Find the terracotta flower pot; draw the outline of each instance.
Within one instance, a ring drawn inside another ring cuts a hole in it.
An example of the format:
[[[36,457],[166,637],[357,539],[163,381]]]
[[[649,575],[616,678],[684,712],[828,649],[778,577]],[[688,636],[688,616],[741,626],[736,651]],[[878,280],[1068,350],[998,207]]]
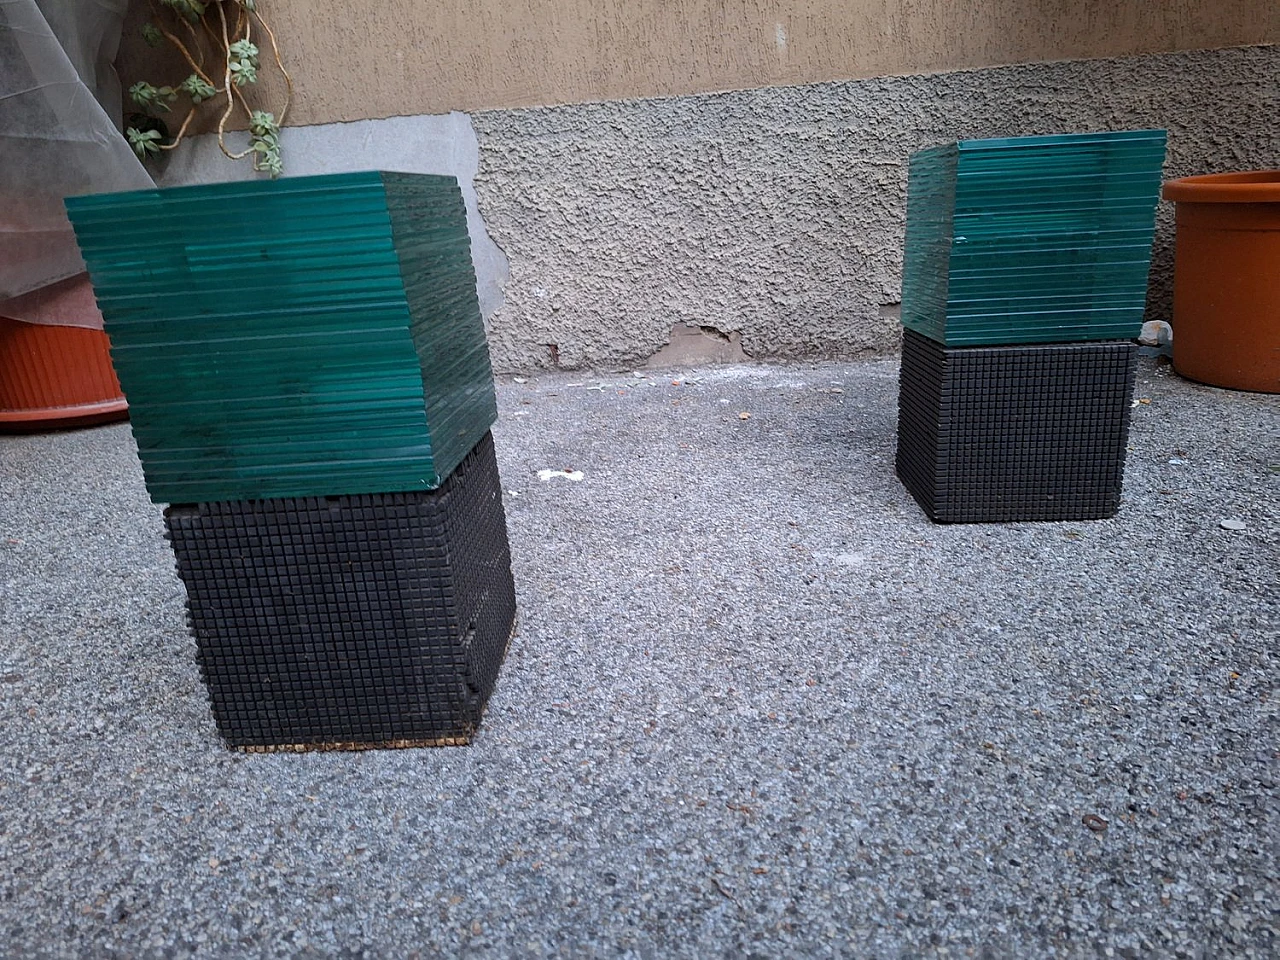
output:
[[[1173,364],[1180,375],[1211,385],[1280,394],[1280,170],[1190,176],[1165,183],[1162,196],[1177,203],[1174,281]]]
[[[28,323],[0,316],[0,432],[23,432],[60,427],[82,426],[125,419],[128,408],[111,363],[108,338],[102,331],[80,327]]]

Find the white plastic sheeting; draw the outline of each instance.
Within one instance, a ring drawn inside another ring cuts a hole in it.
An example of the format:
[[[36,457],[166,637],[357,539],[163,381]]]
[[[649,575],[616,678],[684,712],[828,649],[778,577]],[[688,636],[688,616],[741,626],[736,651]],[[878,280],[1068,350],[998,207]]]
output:
[[[153,182],[119,130],[120,92],[112,65],[128,0],[0,0],[0,314],[40,322],[87,323],[83,318],[49,308],[85,269],[62,204],[65,196],[151,187]]]

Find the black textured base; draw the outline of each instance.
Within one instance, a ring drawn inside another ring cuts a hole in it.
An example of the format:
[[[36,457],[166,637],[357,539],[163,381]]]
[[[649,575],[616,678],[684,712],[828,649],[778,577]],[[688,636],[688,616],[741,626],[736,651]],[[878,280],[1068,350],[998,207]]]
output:
[[[506,527],[492,436],[487,434],[438,490],[422,492],[201,503],[168,507],[164,515],[188,598],[189,616],[219,732],[231,746],[252,751],[330,749],[458,744],[470,742],[495,682],[516,618]]]
[[[1113,516],[1119,508],[1137,355],[1137,346],[1129,341],[980,347],[948,347],[905,329],[900,380],[896,473],[932,520],[939,522],[969,522],[1098,519]]]

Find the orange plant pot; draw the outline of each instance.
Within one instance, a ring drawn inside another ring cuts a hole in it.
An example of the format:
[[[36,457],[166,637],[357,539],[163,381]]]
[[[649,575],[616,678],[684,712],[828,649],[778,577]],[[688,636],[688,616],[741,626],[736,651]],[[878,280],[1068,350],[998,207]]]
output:
[[[1174,276],[1173,365],[1179,374],[1202,383],[1243,390],[1280,393],[1280,170],[1194,176],[1166,182],[1162,197],[1176,203],[1176,238]]]
[[[82,426],[128,418],[128,408],[110,360],[108,337],[102,331],[79,327],[28,323],[0,316],[0,432],[26,432],[51,428]]]

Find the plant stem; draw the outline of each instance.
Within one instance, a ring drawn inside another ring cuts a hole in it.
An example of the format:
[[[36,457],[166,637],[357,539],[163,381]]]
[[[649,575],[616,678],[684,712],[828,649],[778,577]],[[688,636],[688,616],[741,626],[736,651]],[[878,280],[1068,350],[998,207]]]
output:
[[[225,89],[227,93],[227,106],[219,121],[217,132],[218,144],[224,155],[233,160],[243,159],[252,151],[251,147],[238,154],[230,152],[225,143],[225,126],[234,109],[236,100],[231,77],[231,63],[229,53],[230,42],[225,14],[222,3],[217,3],[221,26],[223,47],[228,51],[228,55],[225,62],[224,79]]]
[[[157,27],[160,31],[183,55],[193,69],[204,81],[212,86],[212,82],[210,78],[201,68],[182,41],[169,31],[163,27]]]
[[[163,150],[171,150],[177,147],[183,138],[192,120],[198,111],[198,107],[193,104],[177,133],[169,144],[163,144],[159,145],[158,149]]]
[[[192,39],[193,46],[196,51],[198,59],[198,70],[204,67],[204,47],[201,41],[201,37],[194,25],[184,18],[179,18],[181,22],[186,28]],[[207,83],[212,83],[207,77],[203,77]],[[154,12],[154,0],[151,6]]]
[[[278,125],[283,127],[285,116],[293,98],[293,86],[291,78],[282,61],[275,35],[269,26],[255,10],[253,15],[266,33],[270,41],[275,61],[286,83],[286,90],[285,101],[280,111],[277,121]]]

